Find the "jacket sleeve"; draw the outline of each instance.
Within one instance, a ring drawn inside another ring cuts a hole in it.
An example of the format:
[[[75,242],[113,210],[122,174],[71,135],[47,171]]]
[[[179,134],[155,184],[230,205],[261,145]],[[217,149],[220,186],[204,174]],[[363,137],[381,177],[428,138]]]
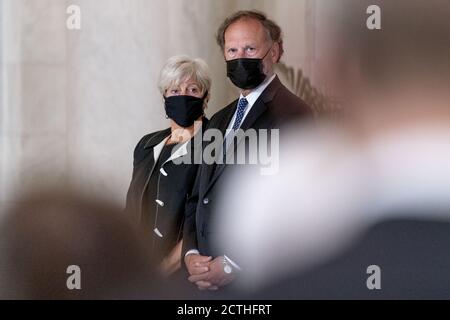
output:
[[[196,249],[198,248],[197,241],[196,215],[198,201],[199,199],[199,189],[201,174],[201,165],[196,176],[192,191],[190,195],[187,199],[185,206],[185,213],[183,231],[183,240],[182,259],[184,262],[184,257],[189,250]]]
[[[131,181],[128,189],[126,199],[126,203],[125,207],[123,211],[127,214],[128,214],[133,210],[131,204],[133,202],[132,197],[133,199],[133,192],[132,187],[136,172],[136,164],[141,160],[142,156],[142,150],[145,144],[148,140],[150,135],[146,135],[139,141],[134,150],[133,155],[133,168]]]

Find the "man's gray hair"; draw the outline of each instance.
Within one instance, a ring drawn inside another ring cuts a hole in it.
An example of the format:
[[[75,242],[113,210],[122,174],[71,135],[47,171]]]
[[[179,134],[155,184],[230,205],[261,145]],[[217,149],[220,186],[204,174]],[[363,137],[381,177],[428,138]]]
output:
[[[169,58],[163,67],[160,74],[158,85],[160,91],[163,96],[165,95],[168,88],[174,85],[177,86],[183,82],[190,79],[197,82],[199,88],[203,94],[207,92],[210,93],[212,83],[209,68],[207,64],[204,60],[197,58],[198,59],[193,59],[185,55],[180,55]]]

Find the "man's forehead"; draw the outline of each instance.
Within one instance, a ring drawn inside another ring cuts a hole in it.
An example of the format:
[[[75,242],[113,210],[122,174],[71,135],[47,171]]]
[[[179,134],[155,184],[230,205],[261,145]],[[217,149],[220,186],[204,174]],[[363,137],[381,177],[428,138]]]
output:
[[[266,40],[265,35],[266,30],[260,21],[254,19],[246,18],[245,19],[241,19],[233,23],[229,26],[225,32],[224,36],[225,40],[225,45],[227,42],[240,41],[255,42],[262,41]]]
[[[236,37],[230,38],[225,40],[225,47],[230,47],[239,45],[240,46],[253,46],[259,44],[260,44],[264,41],[260,41],[259,38],[255,37],[250,37],[238,36],[240,37]]]

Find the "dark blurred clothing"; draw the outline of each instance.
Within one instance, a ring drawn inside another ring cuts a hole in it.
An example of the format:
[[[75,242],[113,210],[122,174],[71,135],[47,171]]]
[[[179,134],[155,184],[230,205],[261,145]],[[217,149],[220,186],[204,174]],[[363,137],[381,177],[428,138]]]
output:
[[[149,254],[150,250],[139,229],[135,227],[119,208],[114,205],[68,192],[58,191],[45,192],[41,191],[23,197],[17,200],[19,205],[7,214],[0,227],[0,298],[5,299],[151,299],[170,296],[170,290],[162,285],[162,281],[158,276],[155,260]],[[67,282],[72,274],[67,272],[69,266],[79,266],[80,289],[69,290]]]
[[[344,251],[308,271],[303,272],[260,290],[251,298],[258,299],[450,299],[450,257],[449,253],[450,233],[450,222],[445,222],[402,218],[383,221],[370,228],[358,241]],[[369,290],[366,284],[368,277],[367,268],[372,265],[380,266],[381,272],[381,290]]]

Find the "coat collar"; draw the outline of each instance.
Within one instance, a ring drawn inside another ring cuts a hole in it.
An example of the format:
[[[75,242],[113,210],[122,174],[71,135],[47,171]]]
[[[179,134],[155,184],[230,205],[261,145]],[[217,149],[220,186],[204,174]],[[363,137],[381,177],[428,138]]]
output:
[[[184,142],[181,146],[177,148],[175,152],[171,153],[173,154],[161,165],[164,165],[169,162],[188,154],[188,149],[187,147],[190,141],[189,139],[188,141]],[[164,143],[161,147],[161,149],[157,155],[156,150],[156,146],[155,149],[154,155],[155,159],[155,163],[159,157],[160,154],[162,149],[165,144],[165,140]]]
[[[254,123],[268,107],[268,103],[272,101],[278,90],[282,84],[277,75],[272,81],[267,87],[256,101],[249,113],[242,124],[241,127],[242,130],[246,130],[250,128]]]
[[[167,139],[171,132],[171,130],[172,129],[168,128],[167,129],[160,131],[154,134],[146,143],[144,147],[144,149],[146,149],[154,147]]]
[[[282,85],[282,84],[278,76],[275,76],[275,78],[273,80],[264,91],[261,95],[260,98],[265,103],[272,101],[276,94],[278,90]]]
[[[149,141],[145,144],[144,149],[153,148],[153,153],[155,164],[158,160],[162,150],[169,138],[171,133],[171,129],[169,128],[155,134]],[[163,165],[178,158],[185,156],[188,152],[188,147],[192,139],[185,142],[179,147],[176,150],[163,164]],[[205,116],[202,121],[202,131],[204,131],[206,127],[209,120]],[[201,133],[199,131],[197,134]]]

